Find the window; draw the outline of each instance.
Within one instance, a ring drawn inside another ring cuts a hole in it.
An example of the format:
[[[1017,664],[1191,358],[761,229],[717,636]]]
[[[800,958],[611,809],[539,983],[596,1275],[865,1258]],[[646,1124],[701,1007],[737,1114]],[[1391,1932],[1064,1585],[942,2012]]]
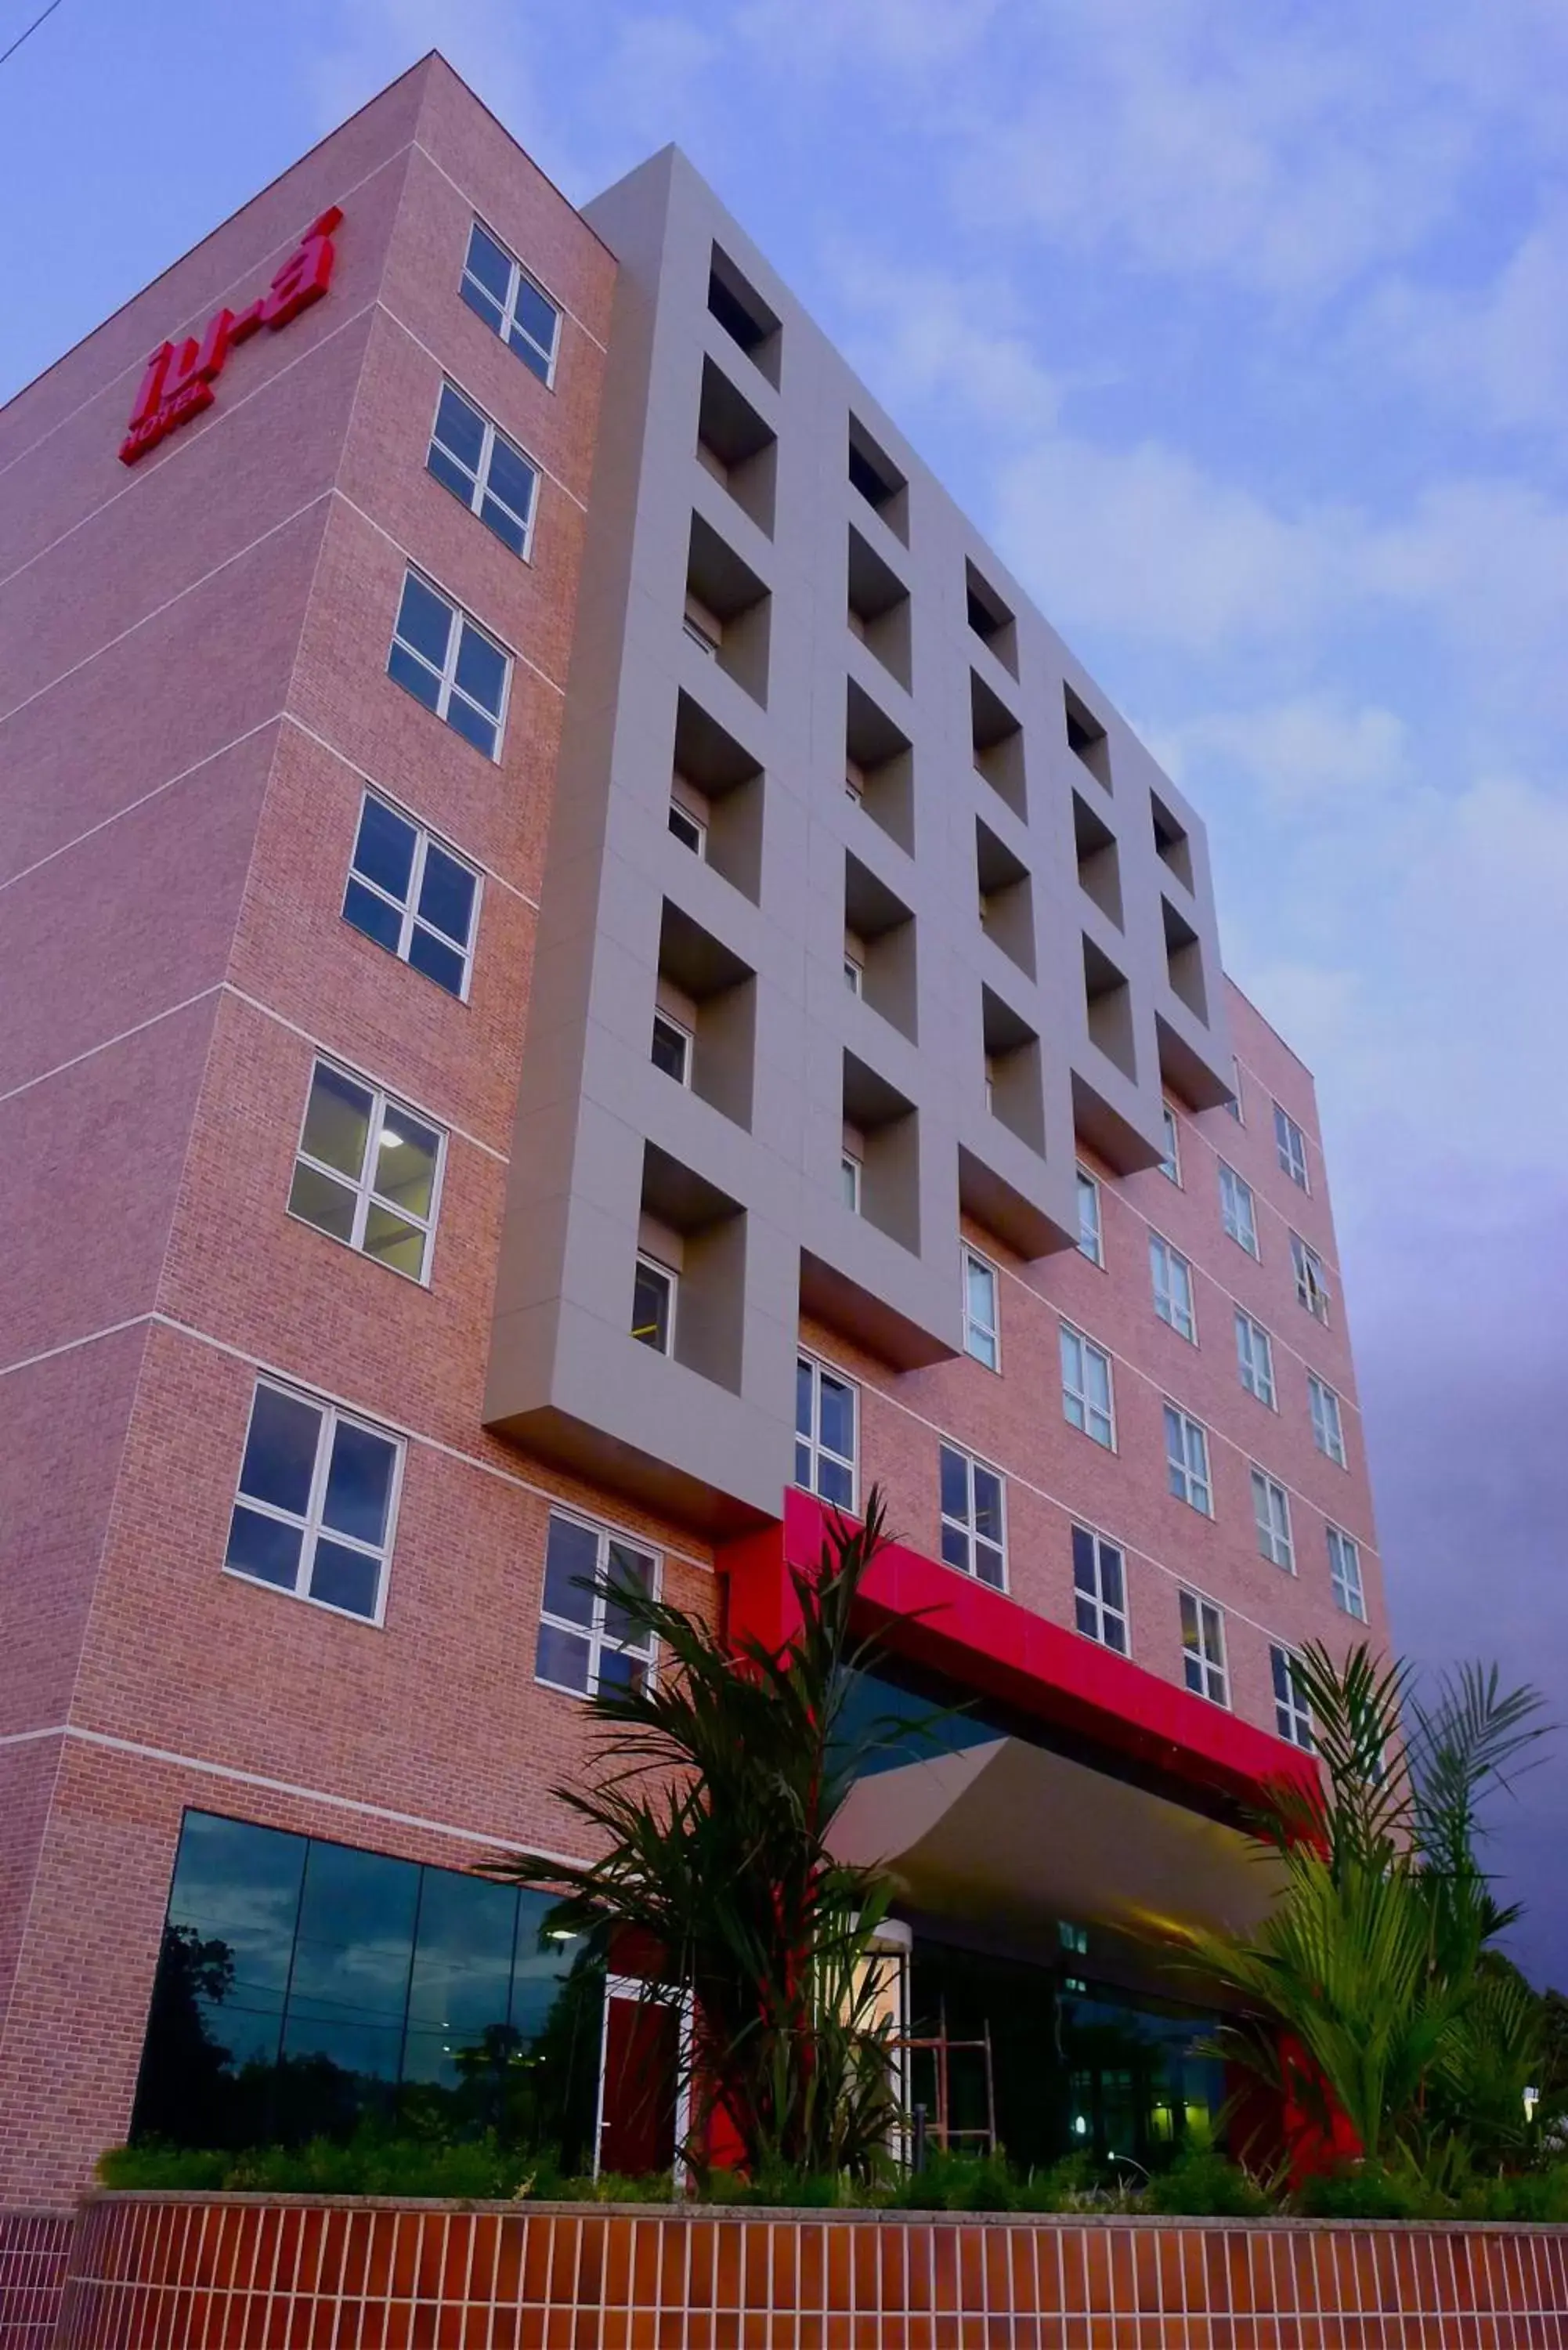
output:
[[[1257,1232],[1254,1196],[1250,1187],[1227,1163],[1220,1161],[1219,1174],[1223,1229],[1228,1235],[1256,1260],[1261,1254]]]
[[[1240,1380],[1244,1389],[1271,1409],[1277,1409],[1271,1338],[1264,1329],[1239,1308],[1234,1315]]]
[[[464,614],[411,570],[406,576],[387,673],[456,732],[492,759],[497,758],[504,731],[510,668],[509,657]]]
[[[965,1352],[992,1370],[1000,1369],[998,1278],[995,1267],[973,1252],[965,1250],[963,1260],[963,1333]]]
[[[542,1608],[535,1659],[535,1677],[541,1682],[576,1695],[590,1698],[601,1688],[641,1690],[653,1670],[654,1659],[652,1635],[630,1618],[619,1596],[624,1593],[656,1594],[659,1584],[656,1558],[606,1531],[552,1511],[548,1525]]]
[[[1189,1690],[1223,1707],[1229,1703],[1221,1612],[1210,1603],[1184,1589],[1179,1597],[1186,1684]]]
[[[1128,1653],[1128,1627],[1125,1585],[1125,1564],[1122,1550],[1083,1528],[1075,1526],[1072,1531],[1075,1625],[1081,1634],[1123,1655]]]
[[[795,1484],[844,1510],[853,1509],[855,1503],[857,1389],[809,1357],[797,1358],[796,1421],[794,1479]]]
[[[1162,1123],[1164,1151],[1158,1168],[1168,1180],[1179,1186],[1181,1182],[1179,1128],[1175,1114],[1168,1102],[1162,1105]]]
[[[386,1570],[391,1548],[402,1448],[395,1439],[326,1404],[264,1380],[256,1386],[225,1554],[225,1570],[338,1611],[379,1623],[383,1610]]]
[[[700,858],[706,858],[707,828],[701,819],[679,803],[671,800],[668,815],[668,827],[670,833],[683,846]]]
[[[1064,1416],[1068,1422],[1107,1449],[1114,1449],[1115,1440],[1111,1362],[1108,1355],[1064,1323],[1061,1327],[1060,1339]]]
[[[1293,1231],[1289,1237],[1296,1293],[1299,1302],[1321,1322],[1326,1325],[1328,1320],[1329,1292],[1322,1260]]]
[[[365,798],[342,910],[346,920],[462,1001],[469,989],[479,878],[423,829],[369,793]]]
[[[1077,1245],[1081,1253],[1096,1265],[1105,1264],[1101,1189],[1096,1179],[1080,1169],[1076,1173],[1077,1201],[1079,1228]]]
[[[863,1168],[861,1159],[846,1149],[841,1153],[841,1181],[844,1204],[855,1214],[861,1213]]]
[[[1207,1434],[1203,1426],[1168,1402],[1164,1408],[1168,1489],[1172,1495],[1204,1514],[1213,1515]]]
[[[1345,1613],[1361,1622],[1367,1621],[1358,1547],[1353,1539],[1332,1524],[1325,1529],[1333,1594],[1336,1606]]]
[[[1305,1139],[1302,1129],[1277,1102],[1272,1107],[1278,1160],[1282,1169],[1303,1191],[1310,1191]]]
[[[1259,1554],[1266,1560],[1293,1575],[1295,1570],[1289,1500],[1283,1486],[1255,1466],[1250,1471]]]
[[[650,1258],[639,1255],[637,1259],[630,1334],[635,1339],[665,1356],[672,1352],[677,1278],[672,1271]]]
[[[1228,1097],[1225,1106],[1229,1113],[1238,1124],[1244,1124],[1241,1073],[1239,1060],[1232,1056],[1233,1080],[1231,1094]]]
[[[504,545],[525,561],[529,553],[538,477],[531,461],[451,383],[443,386],[427,458],[427,470],[463,502]]]
[[[999,1591],[1005,1588],[1005,1534],[1003,1481],[998,1473],[945,1442],[940,1447],[940,1542],[942,1560]]]
[[[861,959],[846,950],[843,960],[844,978],[847,992],[857,998],[864,995],[864,967]]]
[[[1311,1711],[1296,1673],[1295,1663],[1288,1650],[1272,1644],[1270,1650],[1278,1736],[1310,1753],[1314,1748]]]
[[[1158,1315],[1189,1343],[1197,1344],[1192,1275],[1189,1263],[1158,1235],[1150,1233],[1149,1250],[1155,1306]]]
[[[1308,1373],[1309,1403],[1314,1438],[1317,1449],[1343,1469],[1346,1464],[1340,1400],[1337,1394],[1314,1375]]]
[[[690,1084],[692,1040],[691,1033],[663,1013],[656,1013],[653,1019],[650,1057],[655,1066],[683,1087]]]
[[[553,381],[559,338],[560,312],[504,248],[476,222],[472,225],[461,289],[462,298],[548,388]]]
[[[386,1096],[320,1060],[315,1066],[287,1204],[290,1214],[416,1281],[425,1279],[436,1216],[444,1139],[441,1132]]]

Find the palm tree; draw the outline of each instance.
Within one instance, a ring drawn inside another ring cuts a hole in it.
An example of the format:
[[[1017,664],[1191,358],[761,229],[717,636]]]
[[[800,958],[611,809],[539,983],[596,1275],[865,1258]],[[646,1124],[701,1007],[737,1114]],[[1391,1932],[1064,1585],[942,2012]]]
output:
[[[590,1935],[602,1951],[635,1947],[647,1965],[649,1995],[688,2002],[691,2023],[682,2061],[692,2112],[682,2157],[700,2178],[708,2170],[714,2119],[722,2115],[753,2178],[786,2170],[868,2176],[882,2165],[898,2121],[890,2021],[880,2012],[873,1944],[893,1889],[885,1876],[834,1859],[827,1832],[855,1778],[894,1725],[852,1721],[849,1700],[881,1646],[852,1629],[857,1595],[885,1535],[882,1501],[874,1490],[861,1527],[832,1520],[815,1572],[791,1568],[798,1628],[777,1653],[755,1637],[732,1647],[704,1616],[619,1583],[606,1593],[627,1623],[658,1640],[659,1670],[637,1687],[601,1685],[592,1704],[603,1736],[591,1784],[556,1791],[583,1823],[601,1856],[581,1866],[520,1854],[486,1871],[559,1896],[551,1928]]]
[[[1540,2064],[1539,2002],[1488,1946],[1519,1914],[1498,1905],[1476,1854],[1485,1798],[1509,1785],[1545,1731],[1536,1690],[1501,1690],[1496,1670],[1471,1665],[1442,1677],[1429,1705],[1416,1698],[1407,1663],[1381,1664],[1363,1643],[1340,1665],[1320,1643],[1296,1659],[1297,1684],[1311,1711],[1321,1776],[1271,1784],[1251,1833],[1284,1872],[1283,1887],[1262,1927],[1251,1937],[1196,1930],[1186,1939],[1192,1958],[1238,1998],[1242,2012],[1218,2033],[1212,2047],[1282,2094],[1328,2145],[1348,2126],[1367,2161],[1397,2158],[1429,2173],[1517,2158],[1528,2138],[1523,2095]]]

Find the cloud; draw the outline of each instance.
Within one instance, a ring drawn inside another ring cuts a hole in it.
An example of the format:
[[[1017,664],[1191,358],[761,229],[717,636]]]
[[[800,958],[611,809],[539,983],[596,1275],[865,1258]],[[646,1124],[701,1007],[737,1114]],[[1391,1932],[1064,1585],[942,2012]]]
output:
[[[1373,362],[1383,371],[1413,386],[1447,416],[1501,432],[1542,429],[1559,438],[1568,419],[1568,200],[1558,193],[1514,245],[1499,271],[1478,286],[1397,275],[1376,289],[1348,337],[1351,364]]]
[[[999,8],[1002,0],[752,0],[736,12],[734,26],[742,38],[755,45],[770,61],[820,76],[848,63],[858,73],[873,63],[912,72],[950,66],[975,48]]]
[[[836,238],[823,256],[835,306],[845,316],[844,348],[892,414],[961,409],[997,435],[999,446],[1054,428],[1063,396],[1063,382],[1032,348],[1027,308],[1010,282],[994,271],[970,274],[891,262],[865,244]]]

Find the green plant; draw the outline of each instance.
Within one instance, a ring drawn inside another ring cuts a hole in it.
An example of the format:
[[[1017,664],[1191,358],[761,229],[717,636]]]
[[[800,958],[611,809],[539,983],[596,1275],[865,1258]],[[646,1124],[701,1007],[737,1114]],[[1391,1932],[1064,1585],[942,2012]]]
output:
[[[1152,2213],[1222,2217],[1251,2217],[1266,2212],[1272,2207],[1269,2196],[1244,2168],[1231,2162],[1212,2147],[1184,2147],[1166,2168],[1152,2175],[1141,2195],[1141,2209]]]
[[[602,1682],[593,1706],[604,1741],[592,1783],[556,1790],[602,1857],[580,1867],[521,1854],[487,1872],[558,1894],[557,1928],[587,1935],[606,1952],[628,1939],[647,1959],[650,1993],[689,2000],[692,2022],[683,2060],[693,2120],[682,2155],[701,2180],[706,2176],[714,2120],[721,2116],[751,2178],[851,2176],[863,2184],[882,2174],[898,2117],[889,2061],[892,2024],[880,1998],[873,1945],[890,1896],[886,1877],[835,1860],[826,1843],[833,1818],[885,1726],[855,1727],[848,1704],[858,1677],[877,1660],[881,1644],[852,1628],[858,1591],[884,1537],[881,1501],[871,1493],[863,1529],[833,1521],[816,1570],[790,1573],[796,1627],[777,1650],[755,1637],[731,1646],[702,1616],[610,1576],[603,1598],[620,1624],[658,1640],[659,1673],[628,1686]]]
[[[1442,1679],[1430,1707],[1414,1698],[1407,1665],[1380,1665],[1363,1644],[1341,1664],[1314,1644],[1294,1668],[1314,1723],[1322,1775],[1273,1784],[1252,1832],[1283,1873],[1282,1889],[1254,1935],[1193,1932],[1188,1947],[1202,1968],[1240,1997],[1244,2012],[1218,2033],[1212,2051],[1265,2079],[1331,2144],[1347,2124],[1372,2179],[1394,2160],[1451,2181],[1479,2164],[1522,2160],[1530,2147],[1523,2094],[1542,2062],[1540,2002],[1487,1946],[1518,1912],[1499,1908],[1476,1856],[1481,1806],[1543,1734],[1534,1690],[1501,1691],[1496,1672],[1471,1666]]]

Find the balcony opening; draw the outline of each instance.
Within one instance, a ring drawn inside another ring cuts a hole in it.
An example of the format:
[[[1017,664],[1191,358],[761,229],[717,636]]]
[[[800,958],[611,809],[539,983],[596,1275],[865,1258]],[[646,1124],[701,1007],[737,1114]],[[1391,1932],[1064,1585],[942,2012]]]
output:
[[[1157,855],[1190,894],[1194,887],[1190,844],[1188,833],[1159,795],[1150,793],[1150,803],[1152,826]]]
[[[848,421],[848,480],[862,498],[875,509],[896,536],[907,545],[909,540],[908,483],[905,475],[854,415]]]
[[[672,775],[672,806],[680,806],[706,828],[702,852],[717,872],[755,904],[760,898],[764,790],[763,771],[755,757],[688,693],[678,694]]]
[[[859,1191],[861,1217],[904,1248],[919,1253],[919,1119],[914,1105],[877,1071],[848,1051],[843,1061],[843,1118],[846,1128],[853,1130],[861,1141]]]
[[[966,603],[969,626],[1015,679],[1018,673],[1017,636],[1015,616],[994,589],[990,587],[971,562],[966,560]]]
[[[1019,720],[988,684],[976,672],[971,671],[971,725],[974,764],[979,772],[1022,821],[1028,818],[1023,732]]]
[[[986,1066],[988,1107],[992,1116],[1033,1151],[1044,1156],[1045,1146],[1044,1093],[1039,1037],[1010,1004],[990,988],[981,988],[982,1045]]]
[[[903,581],[853,525],[848,531],[847,590],[847,619],[851,629],[908,692],[911,686],[911,640],[909,593]]]
[[[633,1273],[633,1310],[649,1314],[659,1305],[653,1273],[661,1270],[670,1277],[666,1343],[658,1348],[689,1369],[738,1394],[741,1388],[746,1287],[746,1215],[737,1201],[650,1141],[644,1148],[637,1269]],[[655,1344],[635,1330],[644,1345]]]
[[[776,390],[780,380],[781,324],[776,315],[729,256],[715,243],[711,251],[707,308],[732,338]]]
[[[1162,919],[1168,981],[1172,992],[1205,1026],[1209,1023],[1201,948],[1199,937],[1189,921],[1162,895]]]
[[[774,527],[777,436],[711,358],[704,357],[698,424],[697,455],[706,470],[721,482],[747,516],[771,538]]]
[[[860,859],[846,852],[845,873],[845,922],[846,943],[852,938],[859,951],[859,979],[855,993],[912,1042],[918,1042],[918,1001],[915,923],[910,909]]]
[[[754,1066],[755,981],[753,972],[725,945],[673,902],[666,899],[661,919],[656,1017],[685,1029],[692,1039],[685,1081],[696,1095],[741,1127],[751,1128]]]
[[[686,587],[685,624],[687,635],[759,704],[766,704],[772,598],[767,586],[701,515],[692,515]]]
[[[912,856],[915,847],[913,760],[909,738],[852,677],[846,683],[846,788],[848,795],[900,848]]]
[[[1072,795],[1079,886],[1119,930],[1124,927],[1118,850],[1115,837],[1097,812],[1075,790]]]
[[[985,933],[1029,979],[1036,977],[1036,964],[1031,875],[1017,856],[982,819],[976,819],[976,868],[980,919]]]
[[[1106,790],[1113,788],[1106,731],[1070,685],[1064,683],[1065,729],[1070,750]]]
[[[1092,939],[1083,936],[1083,965],[1088,1035],[1091,1042],[1130,1082],[1137,1082],[1131,992],[1127,981]]]

